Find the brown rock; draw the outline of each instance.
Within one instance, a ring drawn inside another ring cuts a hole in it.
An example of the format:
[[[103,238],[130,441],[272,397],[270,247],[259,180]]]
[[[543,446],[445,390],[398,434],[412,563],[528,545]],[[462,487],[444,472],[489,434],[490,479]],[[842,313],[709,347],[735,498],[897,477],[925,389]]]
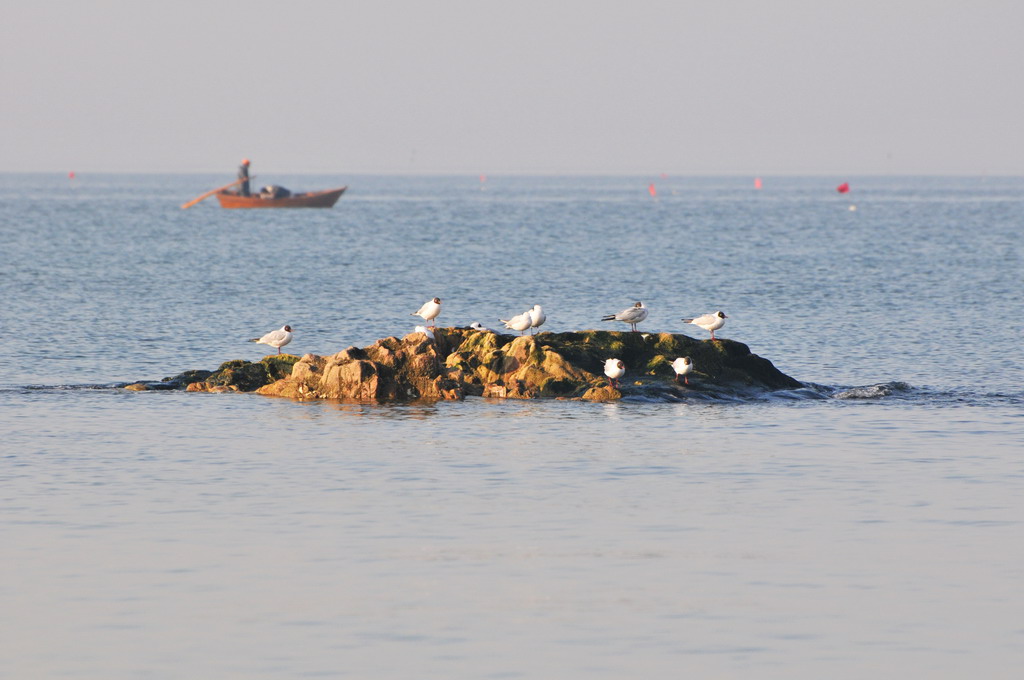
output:
[[[420,333],[384,338],[365,348],[350,347],[328,357],[307,354],[295,363],[289,376],[258,389],[260,394],[301,399],[334,399],[351,402],[382,403],[391,401],[461,399],[470,394],[493,398],[567,398],[606,402],[636,393],[658,400],[667,395],[680,398],[698,391],[735,394],[742,390],[793,389],[801,383],[779,372],[769,361],[750,353],[746,345],[728,340],[699,341],[684,335],[600,331],[514,336],[457,328],[435,329],[435,341]],[[609,387],[603,376],[603,361],[618,356],[628,365],[621,389]],[[696,368],[686,389],[675,384],[671,361],[678,356],[692,356]]]
[[[582,397],[583,400],[596,402],[607,401],[614,401],[622,398],[622,393],[617,389],[608,385],[590,388]]]

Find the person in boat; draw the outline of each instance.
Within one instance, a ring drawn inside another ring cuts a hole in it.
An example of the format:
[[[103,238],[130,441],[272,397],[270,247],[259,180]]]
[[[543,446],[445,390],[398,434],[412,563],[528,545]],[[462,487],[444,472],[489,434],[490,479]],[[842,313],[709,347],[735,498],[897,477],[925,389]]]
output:
[[[247,197],[250,196],[249,171],[249,167],[250,163],[249,159],[245,158],[242,161],[238,171],[238,179],[242,180],[239,189],[239,195]]]

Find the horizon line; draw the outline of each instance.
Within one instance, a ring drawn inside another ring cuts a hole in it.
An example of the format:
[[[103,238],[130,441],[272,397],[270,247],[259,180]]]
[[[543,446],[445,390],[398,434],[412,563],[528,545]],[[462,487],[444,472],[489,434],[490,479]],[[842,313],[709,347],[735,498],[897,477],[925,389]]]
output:
[[[281,175],[306,176],[339,175],[362,177],[484,177],[488,178],[571,177],[611,178],[628,177],[643,178],[650,180],[680,178],[791,178],[852,177],[857,178],[910,177],[959,178],[1011,178],[1024,177],[1024,173],[983,172],[979,173],[902,172],[858,172],[854,173],[822,172],[740,173],[736,172],[684,173],[671,173],[657,172],[649,173],[627,172],[621,173],[599,172],[500,172],[496,173],[466,172],[410,172],[406,171],[386,172],[356,172],[322,171],[310,172],[276,171]],[[0,175],[83,175],[135,175],[160,176],[234,175],[221,170],[158,171],[148,170],[36,170],[28,171],[0,169]]]

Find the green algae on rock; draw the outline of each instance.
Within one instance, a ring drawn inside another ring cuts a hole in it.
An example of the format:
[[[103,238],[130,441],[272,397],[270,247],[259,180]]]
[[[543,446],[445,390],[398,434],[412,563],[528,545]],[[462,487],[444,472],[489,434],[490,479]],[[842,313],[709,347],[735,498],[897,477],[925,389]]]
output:
[[[251,392],[290,375],[295,363],[299,361],[299,356],[289,354],[267,355],[257,363],[239,359],[223,363],[219,368],[203,380],[189,383],[186,390],[196,392],[219,392],[228,391]]]
[[[250,392],[290,375],[293,366],[299,359],[297,355],[283,354],[279,355],[268,355],[258,362],[251,362],[240,359],[225,362],[216,371],[200,370],[190,370],[171,377],[167,377],[160,381],[141,381],[125,386],[127,390],[138,391],[165,390],[184,390],[196,392]]]

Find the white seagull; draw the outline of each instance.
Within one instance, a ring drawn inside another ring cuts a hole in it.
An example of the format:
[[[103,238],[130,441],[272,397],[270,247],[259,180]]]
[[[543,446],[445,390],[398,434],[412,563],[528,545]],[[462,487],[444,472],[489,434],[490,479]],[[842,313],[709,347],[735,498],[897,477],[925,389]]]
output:
[[[694,318],[683,318],[684,323],[690,323],[710,332],[712,341],[716,339],[714,332],[723,326],[727,317],[721,310],[714,313],[710,313]]]
[[[534,329],[538,328],[546,322],[546,315],[543,311],[542,306],[536,303],[529,313],[531,317],[531,328]]]
[[[259,338],[253,338],[248,341],[260,344],[265,344],[278,349],[278,354],[281,354],[281,348],[291,342],[293,337],[290,325],[285,325],[280,329],[269,332]]]
[[[498,320],[505,324],[505,328],[520,331],[521,336],[525,330],[531,328],[533,322],[533,318],[530,311],[527,311],[508,320],[500,319]]]
[[[423,304],[419,310],[411,314],[412,315],[421,317],[425,320],[430,321],[434,320],[440,313],[441,309],[441,299],[435,296],[433,299]],[[434,327],[433,323],[430,327]]]
[[[605,361],[604,368],[604,374],[608,377],[613,388],[617,387],[617,380],[625,374],[625,365],[620,359],[614,358],[610,358]]]
[[[648,314],[648,310],[642,302],[638,301],[633,306],[618,313],[602,317],[602,321],[620,321],[630,325],[633,331],[636,332],[636,324],[644,320]]]
[[[693,371],[693,364],[690,357],[681,357],[675,359],[672,363],[672,367],[676,374],[676,380],[678,383],[678,379],[681,375],[684,380],[684,384],[688,384],[688,380],[687,375]]]
[[[419,325],[414,327],[414,333],[422,333],[427,336],[430,340],[434,340],[435,336],[433,332],[425,326]]]
[[[473,330],[481,332],[493,332],[492,329],[488,328],[484,326],[479,322],[472,322],[469,327]]]

